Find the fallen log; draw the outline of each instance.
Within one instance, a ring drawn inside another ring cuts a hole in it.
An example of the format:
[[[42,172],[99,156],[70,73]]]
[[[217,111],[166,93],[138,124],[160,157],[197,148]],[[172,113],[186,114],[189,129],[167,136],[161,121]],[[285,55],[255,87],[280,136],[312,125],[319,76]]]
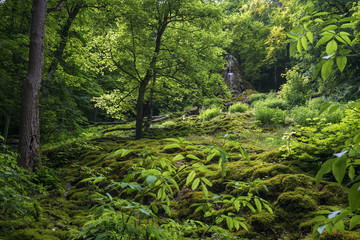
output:
[[[125,131],[132,130],[136,130],[136,128],[134,127],[130,128],[119,128],[106,130],[103,132],[104,134],[109,132],[118,131]]]

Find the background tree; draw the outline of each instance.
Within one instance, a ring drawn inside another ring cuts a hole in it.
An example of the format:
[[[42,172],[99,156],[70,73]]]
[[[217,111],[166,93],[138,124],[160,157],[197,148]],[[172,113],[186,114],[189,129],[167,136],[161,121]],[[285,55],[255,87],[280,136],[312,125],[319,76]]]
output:
[[[220,15],[218,5],[213,1],[204,2],[196,0],[190,1],[156,1],[150,0],[141,2],[128,0],[123,2],[120,9],[114,10],[122,13],[110,27],[106,35],[100,36],[101,42],[107,42],[107,49],[102,51],[101,58],[111,59],[113,65],[112,70],[120,73],[121,91],[125,97],[136,95],[136,138],[142,138],[145,99],[147,92],[151,87],[154,91],[156,85],[163,84],[164,88],[171,89],[177,84],[194,88],[206,79],[214,78],[210,76],[223,66],[221,57],[222,52],[215,46],[214,41],[203,31],[206,26],[211,29],[211,21],[213,24]],[[164,84],[165,81],[159,79],[166,79],[173,82]],[[215,60],[212,65],[208,63]],[[218,77],[216,82],[220,84]]]

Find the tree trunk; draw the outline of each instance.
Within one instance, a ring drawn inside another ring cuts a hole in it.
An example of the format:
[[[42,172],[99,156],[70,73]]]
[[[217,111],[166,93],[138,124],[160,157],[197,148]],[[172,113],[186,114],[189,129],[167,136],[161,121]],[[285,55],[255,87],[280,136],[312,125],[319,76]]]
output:
[[[4,139],[4,144],[6,144],[7,143],[8,135],[9,128],[11,119],[11,116],[7,114],[6,117],[4,132],[4,137],[3,135]]]
[[[139,90],[137,101],[136,110],[137,115],[136,116],[136,139],[141,139],[143,135],[143,131],[142,126],[143,128],[144,109],[144,97],[146,89],[146,87],[149,81],[145,79],[145,81],[142,81],[140,85]]]
[[[23,81],[22,90],[21,117],[19,150],[20,156],[18,160],[18,165],[31,170],[41,167],[40,150],[40,139],[39,116],[39,93],[41,84],[44,62],[45,27],[47,8],[47,0],[33,0],[32,17],[31,21],[30,34],[29,64],[27,77]]]
[[[144,105],[144,97],[147,85],[155,73],[157,61],[157,58],[160,51],[161,41],[162,37],[164,33],[168,23],[167,20],[167,16],[165,16],[163,21],[160,25],[157,31],[157,35],[155,45],[154,54],[151,61],[148,69],[146,74],[144,78],[141,82],[139,88],[139,93],[137,101],[136,110],[136,139],[138,139],[142,138],[143,132],[143,128],[144,108],[143,103]]]

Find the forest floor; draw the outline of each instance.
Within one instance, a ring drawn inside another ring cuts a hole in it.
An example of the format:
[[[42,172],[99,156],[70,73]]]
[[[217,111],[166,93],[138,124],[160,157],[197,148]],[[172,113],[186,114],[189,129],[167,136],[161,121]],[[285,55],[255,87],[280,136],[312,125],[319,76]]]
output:
[[[69,239],[70,234],[80,230],[84,223],[90,219],[90,214],[99,203],[94,196],[101,191],[105,195],[104,190],[112,181],[121,182],[134,165],[144,167],[147,161],[155,162],[161,159],[169,159],[178,168],[185,165],[204,164],[212,173],[198,173],[198,176],[205,177],[212,182],[207,187],[209,196],[224,196],[245,197],[252,196],[248,201],[251,206],[241,202],[240,210],[225,204],[215,207],[215,214],[224,214],[233,213],[243,218],[243,223],[247,229],[241,227],[237,230],[233,228],[232,235],[244,239],[310,239],[314,224],[313,218],[317,216],[319,210],[332,210],[347,205],[346,189],[332,182],[324,181],[316,188],[314,178],[317,169],[304,168],[300,161],[292,161],[286,138],[289,128],[258,127],[251,109],[245,113],[218,116],[210,121],[201,122],[196,116],[187,116],[185,112],[159,123],[154,124],[141,140],[135,140],[132,131],[115,130],[120,126],[101,126],[93,129],[94,133],[93,138],[86,137],[59,144],[45,147],[43,152],[47,169],[56,171],[57,178],[48,192],[38,200],[37,208],[38,216],[36,221],[31,222],[14,219],[1,223],[3,229],[8,225],[8,231],[0,234],[0,239],[45,239],[49,240]],[[205,217],[201,211],[195,212],[196,204],[204,203],[204,192],[200,186],[194,189],[186,183],[190,170],[180,173],[178,181],[179,191],[175,192],[170,204],[171,218],[181,222],[188,218],[209,224],[209,218]],[[344,237],[339,231],[334,231],[333,235],[324,234],[322,239],[360,239],[359,231],[345,232]],[[108,179],[95,185],[82,180],[87,178],[98,179]],[[136,200],[138,195],[121,193],[119,196]],[[225,160],[226,174],[222,174],[221,159]],[[219,226],[225,229],[229,227],[224,220]],[[190,232],[186,237],[196,239]],[[249,159],[242,152],[246,148]],[[213,231],[207,238],[215,236]],[[216,239],[228,239],[224,236]],[[113,196],[115,192],[107,192]]]

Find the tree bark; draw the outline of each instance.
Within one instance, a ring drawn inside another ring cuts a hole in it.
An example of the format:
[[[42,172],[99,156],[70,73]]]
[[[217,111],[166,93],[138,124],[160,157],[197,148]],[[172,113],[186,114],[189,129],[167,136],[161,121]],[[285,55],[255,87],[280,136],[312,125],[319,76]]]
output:
[[[139,90],[137,101],[136,110],[136,139],[141,139],[143,135],[143,128],[142,130],[143,125],[144,111],[144,97],[147,85],[149,81],[145,76],[144,82],[143,80],[140,85]]]
[[[4,144],[6,144],[7,143],[8,135],[9,128],[11,119],[11,116],[7,114],[6,113],[6,118],[4,132],[4,137],[3,135],[4,139]]]
[[[39,95],[42,77],[44,62],[44,53],[45,33],[47,6],[47,0],[33,0],[32,17],[30,31],[30,39],[29,62],[27,77],[24,79],[22,87],[21,116],[19,154],[18,165],[31,170],[41,167],[40,150],[40,139],[39,116]]]

